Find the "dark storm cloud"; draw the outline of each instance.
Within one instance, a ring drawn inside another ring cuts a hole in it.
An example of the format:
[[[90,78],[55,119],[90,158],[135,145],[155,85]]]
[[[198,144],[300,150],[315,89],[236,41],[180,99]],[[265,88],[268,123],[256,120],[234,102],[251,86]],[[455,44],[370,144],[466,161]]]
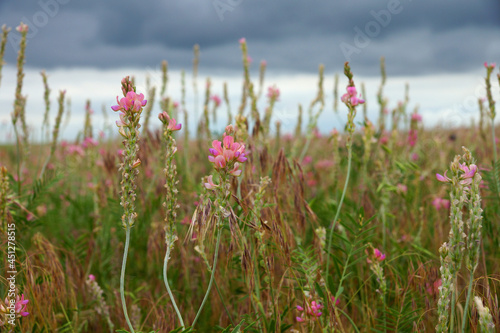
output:
[[[130,66],[153,67],[166,58],[172,68],[189,68],[192,63],[192,48],[195,43],[200,44],[202,52],[201,67],[209,70],[236,69],[242,65],[238,42],[239,37],[246,37],[251,55],[255,62],[266,58],[270,68],[279,71],[316,71],[319,63],[324,63],[327,69],[339,71],[344,61],[350,60],[360,73],[367,75],[377,74],[380,56],[386,56],[389,74],[397,75],[460,71],[478,68],[483,61],[500,61],[500,3],[494,0],[474,2],[464,0],[454,1],[411,0],[363,1],[292,0],[222,0],[144,1],[122,0],[97,1],[57,0],[26,1],[0,0],[0,22],[15,27],[21,19],[28,20],[32,27],[27,56],[28,65],[47,68],[59,66],[69,67],[86,66],[105,68]],[[15,63],[15,47],[8,47],[6,62]]]

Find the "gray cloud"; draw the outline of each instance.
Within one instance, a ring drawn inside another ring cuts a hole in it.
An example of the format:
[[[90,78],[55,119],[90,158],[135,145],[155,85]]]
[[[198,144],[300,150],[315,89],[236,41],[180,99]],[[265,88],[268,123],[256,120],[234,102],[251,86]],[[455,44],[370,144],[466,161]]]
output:
[[[319,63],[325,63],[327,70],[339,71],[346,60],[350,60],[355,71],[367,75],[377,75],[380,56],[386,56],[389,75],[410,75],[445,72],[466,71],[478,68],[485,61],[500,61],[500,37],[497,32],[500,27],[500,3],[492,0],[472,2],[466,0],[452,1],[421,1],[401,0],[390,19],[382,14],[379,24],[373,13],[390,13],[390,4],[396,4],[397,0],[379,2],[367,1],[283,0],[213,0],[153,1],[111,0],[107,1],[43,0],[36,2],[0,1],[0,22],[15,27],[23,17],[32,23],[32,31],[27,53],[27,65],[47,68],[85,66],[108,68],[129,66],[154,68],[162,59],[167,59],[172,68],[190,68],[192,63],[192,46],[199,43],[202,51],[201,68],[212,71],[237,70],[242,66],[238,42],[239,37],[246,37],[251,55],[255,62],[266,58],[270,70],[315,72]],[[15,63],[16,48],[8,47],[6,57],[6,62]]]

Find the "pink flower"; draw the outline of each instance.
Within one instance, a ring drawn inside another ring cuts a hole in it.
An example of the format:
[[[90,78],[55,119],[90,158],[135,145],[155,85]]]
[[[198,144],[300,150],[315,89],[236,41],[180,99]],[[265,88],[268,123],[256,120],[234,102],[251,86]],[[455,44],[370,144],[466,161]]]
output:
[[[308,155],[309,156],[305,156],[303,159],[302,163],[305,165],[310,164],[312,161],[312,157]]]
[[[412,161],[417,161],[419,159],[419,155],[416,153],[412,153],[411,158]]]
[[[340,302],[340,299],[335,299],[334,295],[333,297],[332,295],[331,299],[335,306],[338,306]]]
[[[229,173],[234,176],[238,176],[241,174],[241,170],[238,170],[240,163],[247,161],[245,149],[245,145],[241,143],[234,142],[234,137],[231,136],[224,133],[223,142],[216,140],[212,141],[212,148],[208,149],[211,155],[208,156],[209,162],[214,163],[215,169],[225,169]]]
[[[16,27],[16,30],[21,33],[28,32],[28,29],[29,31],[28,25],[27,25],[22,22],[21,22],[19,26]]]
[[[96,278],[95,277],[93,274],[89,274],[88,279],[92,281],[95,281]]]
[[[324,306],[320,304],[315,301],[312,301],[311,304],[310,308],[308,308],[307,313],[312,316],[314,317],[318,317],[322,315],[322,312],[320,311],[323,307]]]
[[[78,145],[68,145],[66,148],[67,153],[69,154],[78,155],[83,157],[85,154],[83,149],[82,146]]]
[[[490,63],[489,66],[487,62],[485,62],[484,65],[484,67],[488,69],[489,68],[494,68],[496,67],[496,63]]]
[[[148,100],[144,100],[144,94],[137,94],[133,91],[129,91],[126,95],[127,96],[120,99],[119,100],[117,95],[117,101],[118,105],[115,105],[111,107],[113,111],[117,111],[121,110],[125,112],[125,113],[130,112],[139,112],[146,104]]]
[[[444,209],[448,210],[450,207],[450,201],[446,199],[436,198],[432,201],[432,204],[437,210]]]
[[[416,143],[418,138],[418,134],[417,130],[410,129],[408,136],[408,143],[411,147],[415,146]]]
[[[27,303],[30,301],[26,299],[25,298],[23,293],[20,298],[18,294],[16,297],[14,308],[15,313],[17,318],[29,316],[29,312],[25,311],[27,310]],[[9,308],[11,303],[9,299],[6,297],[4,301],[5,304],[0,303],[0,312],[6,314],[10,313],[10,309]]]
[[[262,60],[261,62],[261,66],[264,67],[268,66],[267,65],[267,64],[266,60]]]
[[[210,190],[215,188],[219,186],[217,185],[213,182],[213,176],[211,175],[207,177],[207,182],[205,183],[204,184],[205,187]]]
[[[421,115],[417,113],[413,113],[411,117],[411,120],[418,122],[421,122],[422,121],[422,117]]]
[[[296,317],[296,320],[299,322],[303,322],[306,320],[302,317]]]
[[[249,64],[253,62],[253,59],[249,56],[247,56],[247,61]]]
[[[217,95],[213,95],[209,98],[213,101],[214,101],[214,102],[217,107],[220,106],[221,102],[221,98]]]
[[[317,162],[315,166],[318,169],[327,169],[335,165],[334,161],[326,159],[325,159]]]
[[[90,137],[86,137],[83,142],[82,145],[83,148],[88,148],[92,146],[97,146],[98,144],[98,142],[94,139]]]
[[[158,117],[162,123],[167,125],[167,130],[173,131],[177,131],[181,129],[182,128],[182,124],[177,124],[175,119],[174,118],[170,118],[167,112],[163,111],[164,112],[160,113]]]
[[[407,186],[403,184],[398,184],[396,185],[397,189],[397,192],[402,193],[407,193]]]
[[[446,175],[447,171],[445,171],[444,176],[440,174],[436,174],[436,177],[438,181],[443,182],[451,182],[451,179]]]
[[[305,309],[299,305],[296,306],[298,307],[296,307],[298,311],[302,311]]]
[[[374,250],[372,259],[375,259],[380,262],[386,259],[386,255],[382,253],[379,249],[375,248]],[[372,263],[372,260],[369,259],[371,258],[367,258],[367,263],[370,264]],[[368,254],[368,250],[366,250],[367,255]]]
[[[271,87],[268,87],[268,91],[267,96],[270,100],[275,101],[277,101],[279,98],[280,94],[280,90],[275,86]]]
[[[242,44],[246,43],[246,39],[244,37],[240,39],[239,42],[241,44]]]
[[[357,89],[353,86],[348,86],[347,89],[347,93],[342,96],[341,99],[347,106],[351,106],[353,107],[366,102],[362,99],[360,94],[358,98]]]

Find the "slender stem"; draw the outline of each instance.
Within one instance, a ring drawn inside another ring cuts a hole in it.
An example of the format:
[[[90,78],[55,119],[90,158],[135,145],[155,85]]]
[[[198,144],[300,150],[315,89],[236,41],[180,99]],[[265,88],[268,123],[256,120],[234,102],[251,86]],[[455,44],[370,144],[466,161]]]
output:
[[[219,247],[221,236],[222,227],[218,225],[218,229],[216,245],[213,264],[210,281],[208,286],[207,291],[201,304],[197,314],[193,322],[191,327],[194,328],[195,325],[209,296],[214,279],[215,275],[216,268],[219,249]]]
[[[472,290],[474,274],[474,270],[471,270],[470,274],[469,287],[466,301],[465,305],[464,312],[462,320],[462,333],[465,333],[465,328],[468,311],[469,302],[472,294]]]
[[[383,242],[383,248],[386,249],[386,228],[387,224],[385,208],[385,203],[382,203],[382,205],[380,209],[381,219],[382,217],[382,224]]]
[[[130,227],[126,227],[126,238],[123,257],[121,273],[120,280],[120,290],[122,305],[124,313],[125,318],[130,330],[131,330],[131,333],[135,333],[135,332],[129,318],[126,305],[124,291],[124,284],[125,274],[126,264],[129,246],[130,238]]]
[[[383,301],[383,316],[384,328],[384,332],[387,332],[387,324],[386,307],[386,296],[384,292],[382,297]]]
[[[492,139],[493,149],[494,163],[496,163],[497,159],[497,151],[496,144],[495,131],[494,118],[492,118],[491,130],[492,134]]]
[[[216,280],[214,280],[215,286],[221,301],[228,316],[230,321],[233,326],[236,326],[228,309],[225,302],[224,301],[223,297]]]
[[[21,175],[20,177],[21,171],[21,165],[20,146],[18,133],[17,128],[15,123],[13,124],[16,140],[16,149],[17,169],[17,188],[18,196],[21,196]]]
[[[329,250],[331,248],[332,238],[333,238],[333,234],[340,212],[347,189],[350,175],[351,168],[352,152],[352,146],[350,146],[348,150],[348,162],[346,179],[344,187],[338,207],[330,232],[327,251],[328,254],[327,257],[326,274],[325,281],[329,281],[326,279],[328,278],[329,270],[330,257]]]
[[[169,285],[167,277],[167,271],[168,261],[170,258],[170,253],[173,246],[174,245],[167,244],[167,249],[164,261],[163,272],[163,276],[164,282],[173,306],[176,312],[179,321],[182,327],[183,330],[185,326],[181,314],[178,308],[175,300]]]

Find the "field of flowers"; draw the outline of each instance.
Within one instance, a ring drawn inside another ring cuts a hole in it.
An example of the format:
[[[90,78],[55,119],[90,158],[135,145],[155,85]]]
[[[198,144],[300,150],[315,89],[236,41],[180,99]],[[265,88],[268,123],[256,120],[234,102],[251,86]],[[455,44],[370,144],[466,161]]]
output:
[[[478,101],[481,121],[466,128],[424,129],[418,109],[407,110],[409,95],[391,111],[384,89],[386,79],[383,58],[378,98],[379,118],[373,122],[368,119],[363,86],[347,62],[344,66],[348,87],[340,86],[336,76],[333,107],[325,105],[324,70],[320,64],[316,98],[300,107],[295,133],[282,134],[279,121],[272,123],[274,105],[280,98],[279,87],[265,87],[266,62],[260,63],[260,78],[251,79],[246,39],[240,39],[243,69],[241,104],[230,105],[226,89],[223,97],[212,94],[209,78],[200,93],[204,111],[196,129],[186,126],[193,111],[186,108],[184,75],[182,96],[167,96],[168,64],[163,62],[163,86],[137,92],[132,74],[116,82],[116,104],[108,106],[109,117],[116,121],[116,137],[107,139],[96,131],[89,102],[80,134],[70,143],[57,137],[66,108],[65,91],[58,92],[57,116],[49,122],[50,88],[44,73],[45,103],[39,109],[45,116],[41,128],[47,144],[36,144],[26,120],[23,69],[28,26],[21,24],[16,95],[11,119],[16,141],[0,147],[1,284],[0,325],[1,332],[430,332],[496,332],[500,326],[498,295],[500,272],[500,166],[494,122],[496,114],[491,82],[500,78],[495,64],[484,63],[486,96]],[[346,125],[324,136],[317,129],[318,117],[324,112],[337,112]],[[3,55],[9,32],[4,26],[0,49],[0,80]],[[219,114],[227,114],[227,127],[212,131]],[[196,79],[199,50],[195,45],[193,74]],[[163,113],[152,114],[153,103],[160,103]],[[267,107],[259,110],[257,101],[265,99]]]

